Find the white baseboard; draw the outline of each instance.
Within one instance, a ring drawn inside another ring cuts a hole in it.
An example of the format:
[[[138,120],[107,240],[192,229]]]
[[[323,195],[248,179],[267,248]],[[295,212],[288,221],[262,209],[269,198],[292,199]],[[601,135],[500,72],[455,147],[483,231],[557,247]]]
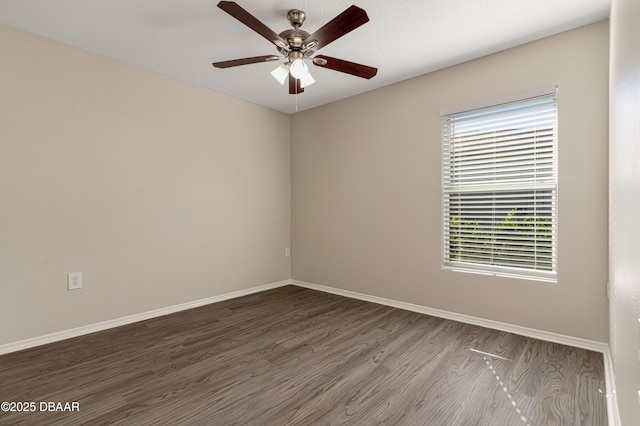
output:
[[[599,342],[520,326],[486,319],[442,310],[390,299],[350,291],[296,280],[292,280],[292,284],[303,287],[361,300],[380,304],[415,312],[483,327],[507,332],[550,342],[562,344],[603,353],[609,346],[605,343]]]
[[[145,312],[88,325],[19,341],[6,344],[0,345],[0,355],[71,338],[149,319],[198,307],[267,290],[291,284],[291,280],[284,280],[220,295]]]
[[[207,298],[180,304],[88,325],[6,344],[0,345],[0,355],[28,348],[58,341],[128,324],[201,306],[247,295],[291,284],[302,287],[316,290],[420,313],[470,324],[512,333],[524,336],[604,353],[608,353],[608,345],[605,343],[528,328],[510,324],[437,309],[409,303],[302,281],[289,279]]]
[[[608,425],[611,426],[621,426],[620,418],[618,409],[615,382],[615,374],[612,357],[611,356],[610,350],[607,346],[607,350],[603,352],[606,388],[607,405]]]

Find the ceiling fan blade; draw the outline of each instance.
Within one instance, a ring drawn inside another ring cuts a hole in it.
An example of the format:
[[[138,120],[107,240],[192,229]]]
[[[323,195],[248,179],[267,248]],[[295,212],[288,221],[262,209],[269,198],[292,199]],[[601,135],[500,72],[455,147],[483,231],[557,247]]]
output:
[[[306,39],[307,43],[315,40],[319,44],[314,48],[318,49],[329,44],[338,38],[348,33],[358,27],[369,21],[369,18],[364,10],[354,5],[353,5],[327,23],[322,27],[310,35]]]
[[[313,58],[313,63],[317,66],[334,70],[367,79],[370,79],[377,74],[377,68],[372,67],[348,61],[323,55],[318,55]]]
[[[289,94],[296,94],[304,92],[304,88],[301,87],[301,84],[300,80],[294,77],[290,74],[289,75]]]
[[[269,28],[263,23],[248,12],[236,3],[231,1],[220,1],[217,6],[259,34],[272,43],[279,45],[287,45],[287,43],[276,33]]]
[[[211,65],[217,68],[226,68],[244,65],[256,63],[267,62],[282,59],[278,56],[274,55],[265,55],[263,56],[251,57],[232,60],[216,62]]]

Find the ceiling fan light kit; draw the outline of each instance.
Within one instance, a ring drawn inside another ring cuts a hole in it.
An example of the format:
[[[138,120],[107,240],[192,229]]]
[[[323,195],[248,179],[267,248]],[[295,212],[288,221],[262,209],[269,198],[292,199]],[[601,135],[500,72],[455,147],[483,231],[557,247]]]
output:
[[[212,63],[215,68],[226,68],[283,59],[287,60],[270,73],[282,86],[289,78],[289,94],[297,94],[303,92],[305,87],[315,83],[305,59],[310,59],[314,65],[367,79],[371,78],[377,74],[377,68],[326,56],[313,56],[318,50],[369,21],[367,14],[364,10],[354,5],[344,11],[312,34],[300,29],[307,15],[301,10],[293,9],[288,12],[287,17],[293,29],[289,29],[277,34],[235,2],[220,1],[218,7],[249,27],[275,45],[278,51],[283,56],[268,55],[217,62]]]

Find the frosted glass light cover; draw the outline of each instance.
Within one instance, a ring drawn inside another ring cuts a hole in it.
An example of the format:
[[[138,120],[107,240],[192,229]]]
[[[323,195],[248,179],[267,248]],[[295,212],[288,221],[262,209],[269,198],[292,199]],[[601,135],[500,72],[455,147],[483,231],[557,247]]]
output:
[[[271,72],[271,75],[282,85],[284,85],[284,83],[289,73],[289,68],[285,62]]]
[[[308,74],[308,68],[304,61],[301,59],[296,59],[291,63],[290,67],[290,71],[293,76],[298,79],[302,79],[304,76]]]

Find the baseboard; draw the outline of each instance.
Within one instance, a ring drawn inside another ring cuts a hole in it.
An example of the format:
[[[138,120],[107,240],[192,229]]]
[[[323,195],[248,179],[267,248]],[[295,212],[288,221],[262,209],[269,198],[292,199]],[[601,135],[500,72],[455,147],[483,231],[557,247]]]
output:
[[[251,294],[291,284],[302,287],[384,305],[456,321],[512,333],[533,338],[604,353],[608,353],[608,344],[529,328],[442,310],[380,297],[302,281],[289,279],[189,302],[110,320],[10,343],[0,345],[0,355],[87,334],[189,309]]]
[[[79,336],[145,320],[194,308],[263,291],[291,284],[291,280],[284,280],[220,295],[145,312],[88,325],[19,341],[6,344],[0,345],[0,355],[18,351]]]
[[[343,296],[385,305],[419,313],[456,321],[502,331],[542,340],[604,353],[608,348],[608,344],[600,342],[534,329],[462,314],[447,311],[399,301],[331,287],[316,284],[297,280],[291,280],[291,283],[298,286]]]
[[[615,372],[609,347],[603,352],[606,387],[608,426],[621,426],[620,418],[618,408],[615,381]]]

